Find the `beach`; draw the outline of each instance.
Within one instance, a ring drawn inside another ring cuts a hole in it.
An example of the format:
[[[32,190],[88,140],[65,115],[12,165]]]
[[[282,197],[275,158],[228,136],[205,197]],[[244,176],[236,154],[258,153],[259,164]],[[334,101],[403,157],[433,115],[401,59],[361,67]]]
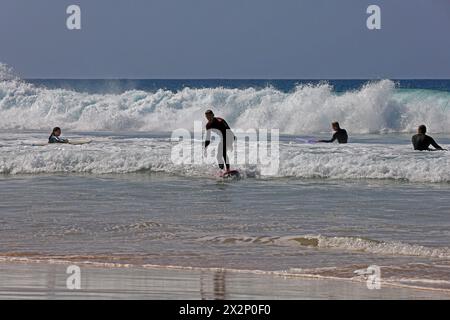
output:
[[[105,300],[114,299],[189,300],[281,300],[328,299],[344,300],[349,299],[431,299],[438,300],[450,298],[449,293],[398,287],[384,286],[378,290],[369,290],[364,282],[352,282],[333,279],[319,279],[297,278],[232,271],[220,270],[187,270],[150,267],[146,268],[106,268],[87,266],[81,267],[81,288],[77,290],[67,289],[66,282],[67,276],[66,272],[67,266],[63,264],[42,264],[0,263],[0,299],[62,299],[66,300],[87,299]]]

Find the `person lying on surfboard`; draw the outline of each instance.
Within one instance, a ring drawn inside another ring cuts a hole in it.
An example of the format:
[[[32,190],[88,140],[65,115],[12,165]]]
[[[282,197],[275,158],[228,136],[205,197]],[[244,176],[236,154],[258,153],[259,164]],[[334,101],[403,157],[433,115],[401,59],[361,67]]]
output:
[[[346,144],[348,141],[348,135],[346,130],[341,128],[339,122],[333,122],[332,125],[332,127],[335,132],[334,134],[330,140],[319,140],[316,142],[328,143],[332,143],[337,140],[339,144]]]
[[[208,110],[204,113],[208,121],[206,126],[207,133],[204,145],[205,149],[209,146],[210,142],[211,131],[214,130],[218,133],[221,139],[218,147],[217,156],[218,164],[219,168],[223,170],[226,166],[226,172],[230,172],[230,168],[229,159],[227,153],[228,150],[232,151],[232,145],[236,138],[230,127],[224,119],[214,116],[213,110]]]
[[[61,130],[59,127],[55,127],[52,132],[49,138],[48,142],[51,143],[69,143],[69,140],[61,137]]]

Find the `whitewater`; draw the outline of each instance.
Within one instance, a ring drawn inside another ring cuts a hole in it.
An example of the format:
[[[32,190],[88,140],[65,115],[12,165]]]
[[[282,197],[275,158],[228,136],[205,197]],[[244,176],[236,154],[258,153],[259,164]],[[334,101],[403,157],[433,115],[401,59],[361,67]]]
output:
[[[241,129],[260,128],[277,128],[284,134],[299,135],[313,133],[329,132],[330,122],[337,119],[352,134],[407,133],[414,132],[419,124],[426,123],[433,133],[450,133],[450,92],[439,90],[409,89],[397,88],[395,81],[385,80],[367,82],[362,88],[337,93],[328,82],[313,84],[300,84],[288,92],[269,86],[258,88],[232,88],[216,87],[200,88],[184,87],[177,91],[161,89],[151,91],[135,90],[122,91],[118,89],[118,93],[82,92],[65,88],[47,88],[42,85],[33,84],[10,76],[2,75],[0,83],[0,130],[46,130],[55,125],[63,126],[66,130],[87,131],[133,131],[168,132],[181,128],[192,130],[194,121],[202,120],[205,109],[210,108],[226,119],[232,127]]]
[[[33,146],[33,142],[45,141],[47,135],[40,133],[30,133],[10,134],[0,133],[2,144],[0,148],[0,174],[14,175],[27,174],[48,174],[71,173],[96,174],[123,174],[142,173],[151,174],[160,173],[197,178],[210,178],[215,176],[216,168],[213,145],[211,152],[212,156],[204,157],[202,163],[175,163],[171,160],[172,150],[177,143],[168,138],[147,137],[131,138],[126,136],[116,135],[105,137],[89,134],[88,137],[95,140],[91,144],[79,146],[64,145]],[[346,145],[334,145],[306,144],[287,136],[279,145],[279,167],[276,173],[265,174],[257,164],[235,164],[234,166],[240,169],[243,178],[252,179],[275,179],[279,178],[302,179],[351,180],[374,179],[428,183],[450,183],[450,155],[446,152],[414,152],[406,139],[403,144],[366,143],[362,142]],[[257,150],[246,146],[241,146],[236,151],[243,153]],[[185,157],[191,156],[185,153]]]
[[[177,91],[160,88],[152,90],[120,89],[116,81],[113,89],[105,90],[108,81],[92,81],[90,90],[79,90],[68,87],[62,80],[60,87],[45,85],[46,82],[27,81],[15,76],[11,69],[2,64],[0,72],[0,174],[14,175],[25,174],[88,173],[94,174],[161,173],[195,177],[210,177],[216,171],[214,158],[205,159],[201,164],[176,164],[171,161],[171,153],[175,144],[170,138],[171,132],[178,129],[194,130],[194,121],[204,121],[204,109],[214,109],[216,114],[226,119],[234,130],[265,129],[278,129],[281,134],[278,171],[268,178],[257,164],[236,164],[246,178],[341,179],[378,179],[427,183],[450,183],[450,156],[443,152],[414,152],[410,144],[410,133],[414,132],[419,124],[425,123],[433,134],[438,134],[438,142],[445,146],[449,144],[450,122],[450,90],[406,88],[391,80],[367,81],[357,88],[338,91],[328,82],[302,83],[283,90],[270,85],[233,88],[227,87],[180,87]],[[53,126],[60,126],[69,138],[90,138],[94,143],[84,146],[32,146],[45,140]],[[330,138],[330,121],[338,120],[350,134],[350,145],[305,144],[316,137]]]

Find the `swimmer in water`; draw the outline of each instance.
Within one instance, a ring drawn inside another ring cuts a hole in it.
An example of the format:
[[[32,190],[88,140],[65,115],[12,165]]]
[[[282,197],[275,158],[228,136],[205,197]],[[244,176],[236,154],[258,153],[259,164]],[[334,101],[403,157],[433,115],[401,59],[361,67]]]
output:
[[[316,142],[327,143],[332,143],[337,140],[339,144],[346,144],[348,141],[348,135],[346,130],[341,128],[340,127],[339,122],[333,122],[332,125],[332,127],[335,132],[330,140],[320,140]]]
[[[427,129],[428,128],[424,125],[420,125],[418,128],[418,133],[412,137],[412,143],[414,147],[414,150],[425,151],[433,151],[442,150],[446,151],[441,146],[436,143],[434,139],[430,136],[426,135]],[[436,149],[430,149],[430,145],[434,147]]]
[[[52,132],[50,136],[48,141],[50,144],[55,143],[69,143],[69,140],[61,137],[61,130],[59,127],[55,127]]]

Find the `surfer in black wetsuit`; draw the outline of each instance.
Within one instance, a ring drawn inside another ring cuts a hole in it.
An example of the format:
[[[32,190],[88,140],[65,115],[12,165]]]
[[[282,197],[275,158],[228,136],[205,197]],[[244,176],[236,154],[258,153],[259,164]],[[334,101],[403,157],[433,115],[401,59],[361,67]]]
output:
[[[431,137],[427,135],[426,136],[427,129],[425,125],[422,125],[418,127],[418,134],[417,134],[412,137],[412,141],[414,148],[414,150],[427,151],[445,150],[435,142],[435,140]],[[429,149],[430,145],[431,145],[436,149]]]
[[[48,143],[69,143],[69,140],[60,137],[61,135],[61,130],[59,127],[55,127],[52,132],[49,138]]]
[[[213,110],[208,110],[204,113],[208,121],[206,125],[207,134],[205,141],[205,150],[210,143],[211,130],[215,130],[215,132],[219,134],[221,140],[218,147],[217,157],[219,168],[223,170],[225,166],[227,171],[230,171],[230,167],[229,160],[227,153],[228,150],[232,151],[232,145],[236,138],[225,120],[221,118],[214,116]]]
[[[320,140],[316,142],[328,143],[332,143],[337,140],[339,144],[346,144],[348,141],[348,135],[346,130],[345,129],[341,129],[339,123],[337,122],[333,122],[332,125],[332,127],[335,132],[330,140]]]

